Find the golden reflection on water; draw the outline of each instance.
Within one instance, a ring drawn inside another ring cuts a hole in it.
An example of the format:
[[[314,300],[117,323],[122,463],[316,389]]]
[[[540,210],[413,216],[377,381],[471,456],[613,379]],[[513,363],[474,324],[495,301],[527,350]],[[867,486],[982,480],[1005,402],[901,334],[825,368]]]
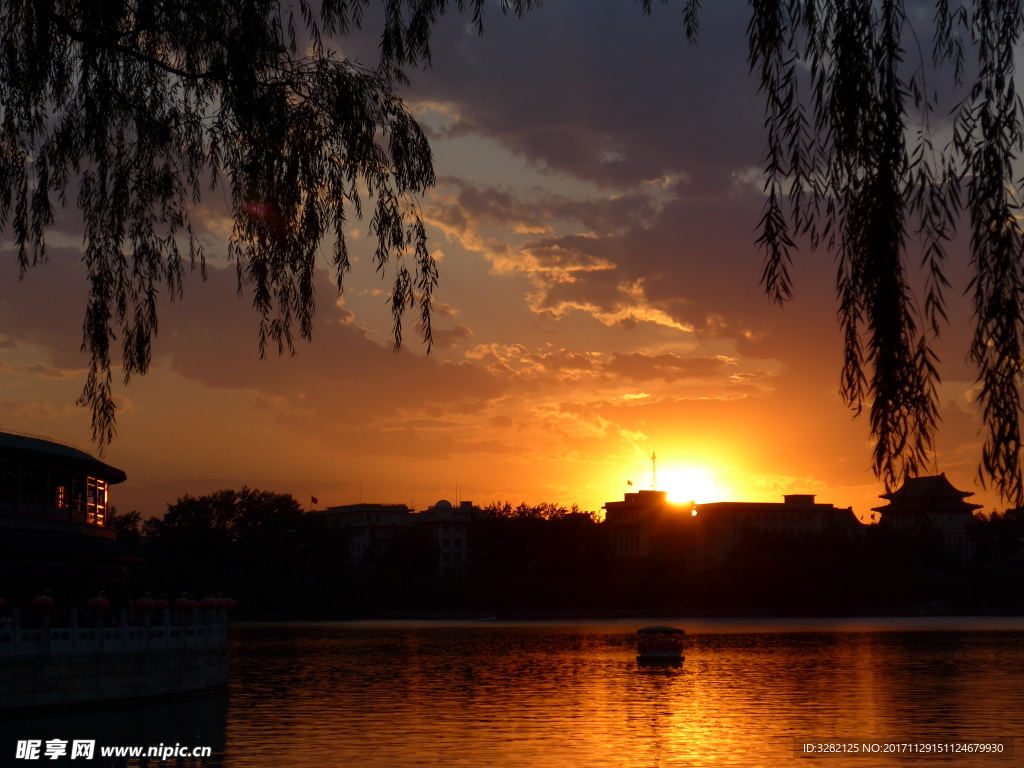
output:
[[[1017,736],[1024,718],[1024,655],[1021,632],[924,632],[708,634],[688,636],[685,664],[679,672],[640,669],[635,662],[635,635],[616,626],[549,627],[532,625],[421,627],[334,625],[314,628],[253,628],[239,631],[224,766],[508,766],[621,766],[641,768],[694,765],[774,766],[796,764],[837,768],[866,765],[863,758],[793,758],[793,739],[943,738],[949,739]],[[869,765],[929,764],[920,758],[869,758]],[[978,765],[979,761],[946,757],[931,761],[945,766]],[[1008,762],[989,758],[980,762],[998,768]]]
[[[159,763],[180,768],[291,768],[453,766],[472,768],[666,768],[680,766],[868,768],[910,765],[947,767],[1024,765],[1024,738],[1017,741],[1019,756],[1006,759],[950,756],[794,757],[794,744],[828,739],[975,740],[1024,736],[1024,623],[1020,620],[942,620],[801,621],[797,620],[675,622],[688,630],[684,663],[680,669],[640,669],[635,661],[637,620],[551,625],[523,622],[436,624],[406,622],[235,627],[232,636],[232,682],[228,693],[178,701],[0,719],[0,765],[10,764],[16,739],[96,739],[99,744],[194,744],[214,747],[213,759]],[[139,761],[94,759],[93,768],[133,768]]]

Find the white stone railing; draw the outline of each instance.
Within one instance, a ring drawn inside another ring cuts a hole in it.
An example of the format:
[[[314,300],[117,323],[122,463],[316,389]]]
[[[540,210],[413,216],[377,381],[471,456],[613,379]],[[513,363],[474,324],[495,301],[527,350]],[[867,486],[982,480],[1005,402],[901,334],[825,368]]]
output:
[[[120,610],[118,623],[114,625],[77,627],[77,611],[73,609],[68,612],[68,625],[59,627],[47,626],[28,628],[22,627],[19,609],[11,610],[11,623],[0,627],[0,659],[56,657],[109,656],[167,651],[180,651],[223,648],[227,646],[227,611],[223,609],[212,611],[190,610],[175,617],[180,620],[171,623],[171,610],[165,609],[146,620],[129,623],[127,610]]]

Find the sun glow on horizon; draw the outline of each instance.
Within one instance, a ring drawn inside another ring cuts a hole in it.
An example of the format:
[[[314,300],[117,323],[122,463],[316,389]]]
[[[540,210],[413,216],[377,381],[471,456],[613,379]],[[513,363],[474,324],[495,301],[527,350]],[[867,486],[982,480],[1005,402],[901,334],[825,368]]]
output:
[[[667,491],[669,500],[673,502],[684,502],[693,501],[697,503],[712,503],[719,500],[719,491],[717,478],[714,473],[704,467],[668,467],[663,470],[659,468],[657,478],[659,490]]]

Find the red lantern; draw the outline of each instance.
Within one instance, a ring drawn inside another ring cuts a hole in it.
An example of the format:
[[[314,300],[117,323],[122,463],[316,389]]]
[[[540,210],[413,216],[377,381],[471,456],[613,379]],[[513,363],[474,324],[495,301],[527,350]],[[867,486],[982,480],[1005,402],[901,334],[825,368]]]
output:
[[[135,601],[135,607],[139,610],[153,610],[158,602],[150,597],[143,597]]]
[[[203,610],[215,610],[220,608],[220,602],[222,602],[217,599],[212,597],[206,597],[201,600],[199,604]]]
[[[180,610],[190,610],[193,606],[193,601],[185,597],[181,597],[174,600],[173,605],[175,609]]]
[[[238,602],[232,598],[226,598],[222,601],[225,608],[229,610],[237,608]]]
[[[104,611],[110,608],[110,602],[105,598],[101,596],[97,596],[88,600],[87,603],[88,608],[95,611]]]
[[[2,598],[0,598],[0,609],[3,609],[5,606],[6,608],[6,603],[4,599]]]
[[[155,600],[155,607],[158,609],[167,609],[169,606],[168,600],[162,598]]]
[[[49,609],[54,607],[55,603],[54,599],[48,595],[40,595],[32,599],[32,606],[35,608],[44,610]]]

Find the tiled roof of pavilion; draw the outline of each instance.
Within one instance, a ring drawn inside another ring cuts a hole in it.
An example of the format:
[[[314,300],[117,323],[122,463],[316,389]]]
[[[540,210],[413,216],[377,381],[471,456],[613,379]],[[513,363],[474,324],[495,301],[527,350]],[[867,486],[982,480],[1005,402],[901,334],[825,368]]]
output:
[[[904,498],[929,496],[952,497],[962,499],[975,494],[958,490],[949,482],[944,473],[939,475],[911,478],[907,478],[899,489],[879,497],[892,500]]]

